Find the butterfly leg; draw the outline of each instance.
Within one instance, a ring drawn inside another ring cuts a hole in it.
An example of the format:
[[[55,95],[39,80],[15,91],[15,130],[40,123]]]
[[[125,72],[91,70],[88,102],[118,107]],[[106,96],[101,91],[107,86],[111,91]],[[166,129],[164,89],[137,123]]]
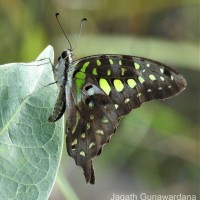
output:
[[[56,103],[54,107],[54,111],[53,112],[48,119],[49,122],[54,122],[60,119],[65,111],[66,107],[66,100],[65,91],[65,87],[61,86],[60,89],[60,91],[58,97],[56,101]]]

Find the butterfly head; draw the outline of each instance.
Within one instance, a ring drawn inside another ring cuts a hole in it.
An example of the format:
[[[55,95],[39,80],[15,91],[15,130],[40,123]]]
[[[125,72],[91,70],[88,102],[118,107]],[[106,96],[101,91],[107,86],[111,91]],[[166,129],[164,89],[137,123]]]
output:
[[[64,49],[61,55],[58,59],[58,62],[64,61],[68,64],[70,64],[72,61],[72,56],[73,54],[71,49]]]

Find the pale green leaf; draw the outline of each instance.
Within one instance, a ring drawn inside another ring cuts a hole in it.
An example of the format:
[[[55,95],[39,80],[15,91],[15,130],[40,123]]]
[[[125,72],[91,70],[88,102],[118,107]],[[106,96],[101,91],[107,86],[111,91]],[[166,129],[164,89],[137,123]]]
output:
[[[39,56],[35,62],[27,63],[13,63],[0,66],[0,189],[0,199],[5,199],[34,200],[39,199],[43,200],[48,199],[50,193],[54,182],[61,156],[63,138],[61,121],[55,124],[48,123],[48,117],[52,111],[55,101],[57,92],[57,88],[55,84],[48,86],[46,86],[54,81],[52,70],[52,65],[54,58],[53,48],[49,45]]]

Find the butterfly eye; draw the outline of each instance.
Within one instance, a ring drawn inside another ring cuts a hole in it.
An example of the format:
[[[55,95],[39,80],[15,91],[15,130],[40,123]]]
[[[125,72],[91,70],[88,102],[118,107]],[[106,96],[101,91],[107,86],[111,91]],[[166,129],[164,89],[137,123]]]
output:
[[[63,51],[61,55],[61,56],[64,60],[67,56],[67,51]]]

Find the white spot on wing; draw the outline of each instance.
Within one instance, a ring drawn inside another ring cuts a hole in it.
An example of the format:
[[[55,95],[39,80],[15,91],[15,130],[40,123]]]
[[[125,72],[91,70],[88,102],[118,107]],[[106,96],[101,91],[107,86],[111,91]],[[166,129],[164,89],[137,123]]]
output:
[[[164,77],[161,76],[160,78],[163,82],[165,80]]]
[[[82,151],[80,153],[81,156],[85,157],[85,153],[86,152]]]
[[[125,104],[129,102],[131,100],[128,98],[126,98],[124,102]]]
[[[89,146],[89,150],[90,149],[95,146],[95,143],[93,142],[91,142]]]
[[[101,135],[105,135],[104,134],[103,130],[98,129],[96,132],[97,133]]]
[[[114,105],[116,109],[120,106],[117,104]]]
[[[153,91],[150,89],[148,89],[147,92],[149,92],[149,93]]]

